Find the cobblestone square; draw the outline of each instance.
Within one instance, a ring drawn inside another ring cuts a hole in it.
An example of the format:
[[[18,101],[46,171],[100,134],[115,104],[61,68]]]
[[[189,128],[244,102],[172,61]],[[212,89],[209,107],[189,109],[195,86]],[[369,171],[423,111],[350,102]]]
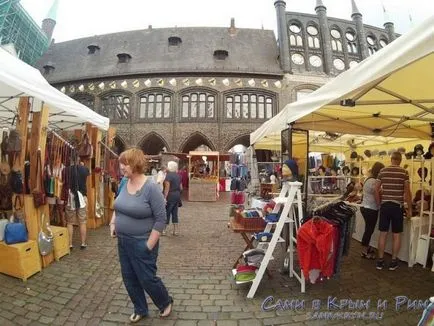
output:
[[[350,256],[344,258],[340,277],[306,287],[306,293],[302,294],[297,281],[280,272],[283,265],[281,259],[276,259],[271,267],[272,279],[264,278],[253,300],[246,299],[249,284],[237,286],[232,282],[230,271],[234,261],[244,248],[244,242],[239,234],[234,233],[227,227],[229,198],[227,193],[221,193],[219,201],[210,203],[184,201],[184,207],[180,210],[181,226],[181,235],[177,237],[171,235],[161,238],[159,258],[159,274],[163,279],[174,298],[174,312],[167,320],[159,320],[157,308],[151,304],[149,317],[139,322],[138,325],[195,325],[199,326],[316,325],[416,325],[422,312],[414,301],[404,302],[396,312],[396,297],[405,296],[412,300],[425,300],[434,293],[433,273],[418,266],[409,269],[403,262],[396,272],[376,271],[373,261],[362,260],[359,255],[359,243],[352,241]],[[20,280],[0,274],[0,325],[128,325],[128,318],[133,308],[122,282],[117,254],[116,240],[109,237],[108,226],[95,230],[89,230],[89,246],[87,250],[74,249],[71,254],[50,265],[24,283]],[[360,312],[378,313],[370,316],[381,319],[328,320],[314,318],[327,318],[327,299],[335,309],[328,313]],[[262,311],[261,306],[265,298],[273,296],[275,304],[279,298],[295,304],[286,306],[287,310]],[[312,309],[313,300],[320,300],[322,316]],[[352,299],[352,303],[339,301],[344,299]],[[369,308],[365,303],[369,300]]]

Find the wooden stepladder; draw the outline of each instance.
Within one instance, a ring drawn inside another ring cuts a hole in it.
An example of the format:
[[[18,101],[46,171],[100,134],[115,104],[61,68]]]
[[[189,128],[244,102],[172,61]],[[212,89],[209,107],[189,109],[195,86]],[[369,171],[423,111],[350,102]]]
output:
[[[297,222],[296,215],[298,215],[298,222],[302,219],[303,210],[302,209],[302,204],[301,189],[302,183],[298,182],[285,182],[282,187],[279,197],[273,199],[276,203],[273,213],[279,213],[283,207],[278,222],[268,222],[263,232],[271,232],[273,226],[275,227],[271,242],[259,242],[257,247],[265,250],[265,255],[257,272],[246,298],[253,298],[267,268],[269,261],[273,259],[272,255],[278,242],[286,242],[281,236],[285,224],[289,222],[290,228],[290,245],[288,249],[290,264],[290,277],[296,276],[301,284],[301,291],[305,292],[305,282],[302,272],[299,276],[294,269],[294,243],[296,243],[296,239],[294,236],[294,226],[297,231],[300,223]],[[299,211],[296,214],[296,209]]]

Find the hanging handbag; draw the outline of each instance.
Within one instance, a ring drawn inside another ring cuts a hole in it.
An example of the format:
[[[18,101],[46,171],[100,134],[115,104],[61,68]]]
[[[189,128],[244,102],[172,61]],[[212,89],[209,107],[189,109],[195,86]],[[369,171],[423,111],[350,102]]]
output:
[[[23,206],[21,198],[21,196],[17,195],[15,197],[14,205],[14,209],[13,216],[16,222],[25,223],[25,218],[23,210]]]
[[[41,206],[46,204],[46,196],[43,187],[44,182],[43,181],[42,168],[41,155],[41,151],[40,148],[37,152],[37,174],[36,187],[32,192],[35,209]]]
[[[5,228],[4,237],[4,242],[8,245],[17,243],[26,242],[28,241],[28,235],[27,230],[25,224],[19,222],[19,221],[12,217],[10,223],[7,224]]]
[[[96,218],[102,218],[104,215],[104,210],[101,204],[100,195],[100,189],[96,189],[97,195],[97,199],[95,205],[95,214]]]
[[[83,159],[88,159],[92,157],[93,153],[93,148],[90,142],[89,137],[87,133],[85,133],[80,144],[79,143],[78,156]]]
[[[41,214],[41,229],[38,235],[38,245],[40,253],[43,257],[51,253],[53,249],[53,245],[54,237],[52,232],[50,228],[49,227],[49,222],[45,223],[45,214]],[[44,232],[44,224],[45,226],[46,232]]]

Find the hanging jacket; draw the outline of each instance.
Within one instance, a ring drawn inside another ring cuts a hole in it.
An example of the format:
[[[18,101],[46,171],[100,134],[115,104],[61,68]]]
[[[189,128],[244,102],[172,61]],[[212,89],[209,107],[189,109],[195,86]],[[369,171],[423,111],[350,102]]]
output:
[[[297,235],[297,249],[301,268],[306,279],[309,279],[309,273],[314,270],[318,270],[326,277],[330,277],[333,275],[336,246],[334,240],[336,229],[324,219],[319,218],[319,219],[312,218],[301,226]]]

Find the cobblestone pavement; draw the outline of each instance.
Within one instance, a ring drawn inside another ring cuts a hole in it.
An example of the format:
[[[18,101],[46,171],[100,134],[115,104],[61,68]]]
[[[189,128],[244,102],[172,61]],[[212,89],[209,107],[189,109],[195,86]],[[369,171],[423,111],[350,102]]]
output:
[[[416,325],[422,311],[403,304],[397,313],[395,306],[395,296],[405,296],[413,300],[425,300],[434,293],[434,273],[420,267],[408,268],[403,262],[397,272],[376,271],[372,261],[362,260],[359,256],[359,243],[352,242],[350,257],[345,257],[340,278],[313,285],[307,285],[306,293],[301,294],[298,282],[279,272],[283,263],[276,258],[271,267],[273,279],[264,278],[253,300],[246,299],[249,285],[236,286],[231,279],[230,272],[233,263],[244,247],[242,237],[227,228],[228,196],[224,193],[219,202],[213,203],[184,202],[184,206],[181,210],[181,233],[179,237],[169,236],[162,238],[159,257],[159,272],[175,301],[173,314],[166,320],[159,320],[156,306],[150,305],[151,315],[137,324],[141,325],[197,326],[316,325]],[[0,325],[125,325],[132,310],[132,306],[122,282],[117,255],[116,241],[108,236],[108,227],[89,231],[89,248],[84,251],[77,250],[32,277],[25,283],[17,279],[0,274]],[[313,317],[312,300],[321,299],[321,311],[325,311],[328,296],[346,299],[370,301],[369,310],[355,310],[344,308],[333,312],[377,312],[377,300],[388,300],[387,309],[378,309],[381,320],[307,320],[308,316]],[[261,303],[268,296],[284,300],[296,299],[305,304],[297,310],[261,311]],[[75,237],[74,241],[77,245],[80,241]]]

